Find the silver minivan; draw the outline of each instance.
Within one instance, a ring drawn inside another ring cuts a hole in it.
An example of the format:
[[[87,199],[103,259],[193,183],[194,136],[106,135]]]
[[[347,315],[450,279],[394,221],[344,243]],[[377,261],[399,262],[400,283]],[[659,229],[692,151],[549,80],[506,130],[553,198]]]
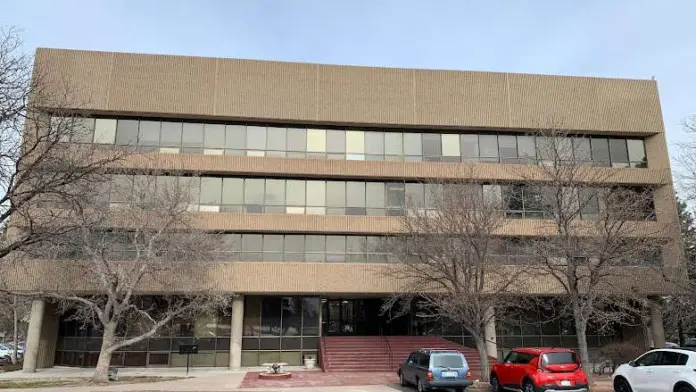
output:
[[[451,388],[458,392],[462,391],[472,384],[469,366],[464,355],[459,352],[454,350],[436,349],[421,349],[411,352],[408,358],[399,366],[398,374],[401,386],[414,385],[419,392],[430,390],[436,388]]]

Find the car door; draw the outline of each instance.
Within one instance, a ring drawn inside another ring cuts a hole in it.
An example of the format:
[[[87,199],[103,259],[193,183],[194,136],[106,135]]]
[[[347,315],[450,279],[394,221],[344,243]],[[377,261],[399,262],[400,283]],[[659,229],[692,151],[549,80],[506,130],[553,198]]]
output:
[[[419,366],[417,367],[417,371],[415,376],[419,379],[427,380],[427,374],[429,370],[430,360],[430,355],[426,353],[420,353],[419,360]]]
[[[525,352],[519,352],[517,356],[513,365],[513,378],[514,376],[513,384],[517,387],[521,389],[522,387],[522,380],[525,378],[529,364],[535,357],[533,354]]]
[[[631,367],[629,381],[634,392],[656,392],[658,384],[655,379],[655,371],[661,361],[661,351],[657,350],[658,351],[652,351],[645,354],[634,361],[635,366]]]
[[[686,364],[688,357],[686,354],[682,354],[678,352],[666,350],[661,350],[660,363],[656,366],[654,368],[652,381],[650,385],[654,392],[672,392],[674,386],[679,380],[680,374]]]
[[[498,372],[497,375],[500,385],[507,386],[513,384],[513,367],[518,355],[517,351],[510,351],[503,361],[501,366],[503,371]]]
[[[402,371],[403,377],[407,382],[413,382],[414,378],[413,376],[414,372],[414,367],[417,363],[417,353],[412,352],[407,359],[402,367]]]

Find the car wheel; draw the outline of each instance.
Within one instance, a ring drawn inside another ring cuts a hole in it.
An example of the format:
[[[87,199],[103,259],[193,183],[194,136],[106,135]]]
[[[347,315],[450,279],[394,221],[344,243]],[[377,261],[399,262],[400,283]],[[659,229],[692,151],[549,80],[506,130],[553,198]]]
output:
[[[407,384],[405,380],[402,372],[399,372],[399,381],[401,386],[407,386]]]
[[[632,389],[630,385],[627,380],[622,377],[619,377],[614,380],[614,391],[617,392],[632,392]]]
[[[681,384],[676,388],[675,392],[694,392],[695,390],[692,386],[685,384]]]
[[[424,385],[422,381],[423,380],[418,380],[417,385],[417,391],[420,392],[425,392],[427,390]]]
[[[500,387],[499,385],[499,381],[496,375],[492,375],[490,379],[491,391],[494,392],[499,392]]]
[[[524,392],[535,392],[536,390],[533,383],[529,380],[528,380],[524,382],[523,391]]]

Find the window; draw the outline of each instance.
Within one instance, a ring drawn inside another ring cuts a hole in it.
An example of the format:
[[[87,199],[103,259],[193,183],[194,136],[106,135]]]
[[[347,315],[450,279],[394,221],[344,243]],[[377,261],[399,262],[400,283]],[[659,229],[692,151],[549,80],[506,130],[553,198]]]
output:
[[[362,131],[346,131],[346,152],[348,153],[347,160],[365,160],[364,151],[365,153],[364,133]]]
[[[247,261],[258,261],[262,260],[263,243],[263,239],[262,235],[258,234],[243,234],[242,237],[242,244],[241,242],[242,254],[241,259]]]
[[[284,243],[284,261],[304,261],[305,259],[304,253],[305,253],[305,235],[286,235]]]
[[[326,204],[328,208],[326,213],[329,215],[345,215],[346,199],[346,183],[338,181],[327,181],[326,190]]]
[[[541,356],[541,367],[544,368],[550,365],[577,364],[578,362],[575,352],[555,352],[553,353],[546,353]]]
[[[225,130],[225,153],[228,155],[243,155],[246,148],[246,126],[242,125],[226,125]]]
[[[384,160],[385,146],[384,132],[364,132],[365,144],[365,149],[367,160],[378,161]]]
[[[266,127],[252,126],[247,126],[246,139],[246,146],[247,150],[265,151],[266,147]]]
[[[171,122],[165,121],[161,123],[160,144],[160,148],[176,148],[176,150],[171,152],[178,153],[180,148],[182,144],[182,123],[176,122]]]
[[[437,368],[461,368],[464,366],[462,356],[457,354],[438,354],[432,356],[432,367]]]
[[[402,215],[401,211],[405,205],[405,183],[386,183],[386,205],[389,210],[388,213],[390,215]]]
[[[346,262],[346,236],[326,236],[326,262]]]
[[[326,197],[326,181],[307,181],[307,194],[307,214],[325,215]]]
[[[117,121],[113,119],[96,119],[95,122],[94,143],[103,144],[114,144],[116,136],[116,129]]]
[[[592,162],[592,155],[590,143],[590,138],[584,137],[572,137],[573,145],[575,162]]]
[[[404,154],[403,147],[403,134],[395,132],[387,132],[385,135],[385,148],[386,160],[400,160]]]
[[[448,162],[459,162],[461,157],[460,152],[459,135],[455,134],[442,134],[442,149],[443,161]]]
[[[283,261],[283,235],[263,235],[263,261]]]
[[[606,167],[610,166],[610,159],[609,150],[608,139],[604,138],[593,137],[591,138],[592,160],[595,166],[599,166]]]
[[[155,147],[159,146],[160,138],[160,122],[156,121],[140,121],[139,128],[138,146],[151,147]]]
[[[326,137],[326,149],[329,154],[329,158],[333,158],[331,154],[338,154],[334,156],[339,159],[345,159],[346,145],[346,138],[345,131],[337,130],[328,130]]]
[[[288,128],[287,133],[287,147],[288,151],[293,152],[305,152],[307,143],[306,139],[307,137],[307,129]]]
[[[122,146],[129,145],[135,145],[138,139],[138,120],[118,120],[117,124],[116,133],[116,145]]]
[[[247,213],[263,213],[264,195],[264,187],[265,179],[245,179],[244,198],[245,209]]]
[[[374,183],[368,182],[366,185],[366,199],[367,215],[384,215],[385,201],[385,187],[384,183]]]
[[[423,151],[422,146],[422,141],[421,134],[417,133],[404,133],[403,137],[405,160],[408,161],[418,161],[422,160]]]
[[[326,151],[326,131],[317,129],[307,129],[307,145],[306,152],[318,152],[322,153]]]
[[[626,143],[626,139],[609,139],[610,155],[611,157],[612,167],[618,168],[622,168],[629,167],[629,163],[628,152]]]
[[[366,200],[365,193],[365,183],[361,182],[347,182],[346,185],[346,215],[366,215],[365,204]]]
[[[222,188],[222,211],[228,211],[241,212],[241,207],[244,203],[244,179],[238,178],[224,178]]]
[[[660,351],[653,351],[644,355],[636,360],[635,363],[638,366],[655,366],[659,364],[660,362]]]
[[[647,168],[647,160],[645,152],[644,144],[644,140],[634,139],[628,139],[627,141],[628,155],[631,167],[638,168]]]
[[[94,138],[95,124],[95,120],[92,118],[83,118],[77,117],[73,119],[72,141],[76,143],[92,143]]]
[[[498,142],[497,135],[479,135],[479,143],[481,162],[493,162],[497,163],[499,161],[498,156],[499,156],[498,149]]]
[[[265,203],[266,206],[285,206],[285,193],[286,187],[285,180],[268,179],[266,180]],[[284,207],[281,207],[281,209],[274,212],[284,213]]]
[[[286,180],[286,201],[287,205],[292,206],[305,206],[305,181],[297,180]]]
[[[424,208],[425,198],[424,188],[423,184],[411,183],[407,183],[405,186],[405,197],[407,204],[413,207],[420,208]]]
[[[517,143],[515,135],[500,135],[498,137],[500,160],[501,163],[518,163]]]
[[[463,161],[467,162],[478,162],[479,158],[479,136],[476,134],[461,134],[460,137],[460,150]]]
[[[266,156],[285,156],[284,152],[286,151],[287,132],[287,128],[272,127],[268,127],[267,130],[266,152]],[[283,152],[283,154],[278,154],[278,152]]]
[[[326,243],[326,237],[318,235],[306,235],[306,252],[305,256],[307,262],[320,262],[324,261],[325,257]]]
[[[441,135],[432,133],[423,133],[422,136],[423,160],[426,161],[438,162],[441,161],[442,153],[442,148]]]
[[[519,160],[519,164],[536,164],[536,148],[535,143],[534,136],[517,136],[517,148]]]
[[[660,366],[684,366],[688,360],[688,355],[672,351],[660,351],[661,355]]]
[[[208,153],[219,152],[221,155],[225,146],[225,126],[221,124],[206,124],[204,128],[204,153]]]
[[[203,144],[203,140],[204,128],[203,124],[197,123],[184,123],[182,130],[182,144],[185,149],[189,148],[191,152],[199,152]]]
[[[222,178],[202,177],[201,180],[201,189],[200,204],[207,206],[220,206],[222,199]],[[218,209],[212,208],[208,211],[219,211],[219,207]]]

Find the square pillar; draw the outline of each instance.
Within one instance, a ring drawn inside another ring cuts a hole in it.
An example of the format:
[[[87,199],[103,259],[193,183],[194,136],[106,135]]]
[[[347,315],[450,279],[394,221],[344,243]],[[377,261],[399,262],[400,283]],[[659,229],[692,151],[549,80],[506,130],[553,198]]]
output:
[[[232,306],[231,325],[230,348],[229,365],[230,369],[237,370],[241,368],[242,341],[243,331],[244,305],[244,295],[238,295],[234,297]]]
[[[492,308],[488,308],[485,315],[486,321],[484,332],[484,336],[486,343],[486,351],[488,356],[492,357],[497,359],[498,355],[496,335],[496,327],[495,310]]]
[[[28,328],[27,333],[26,345],[23,362],[23,372],[36,372],[39,354],[39,348],[41,341],[41,333],[43,328],[45,308],[45,300],[41,299],[34,299],[32,303]]]
[[[661,348],[665,347],[665,337],[663,321],[662,307],[659,298],[649,298],[648,303],[650,314],[650,328],[651,330],[653,347],[657,348]]]

